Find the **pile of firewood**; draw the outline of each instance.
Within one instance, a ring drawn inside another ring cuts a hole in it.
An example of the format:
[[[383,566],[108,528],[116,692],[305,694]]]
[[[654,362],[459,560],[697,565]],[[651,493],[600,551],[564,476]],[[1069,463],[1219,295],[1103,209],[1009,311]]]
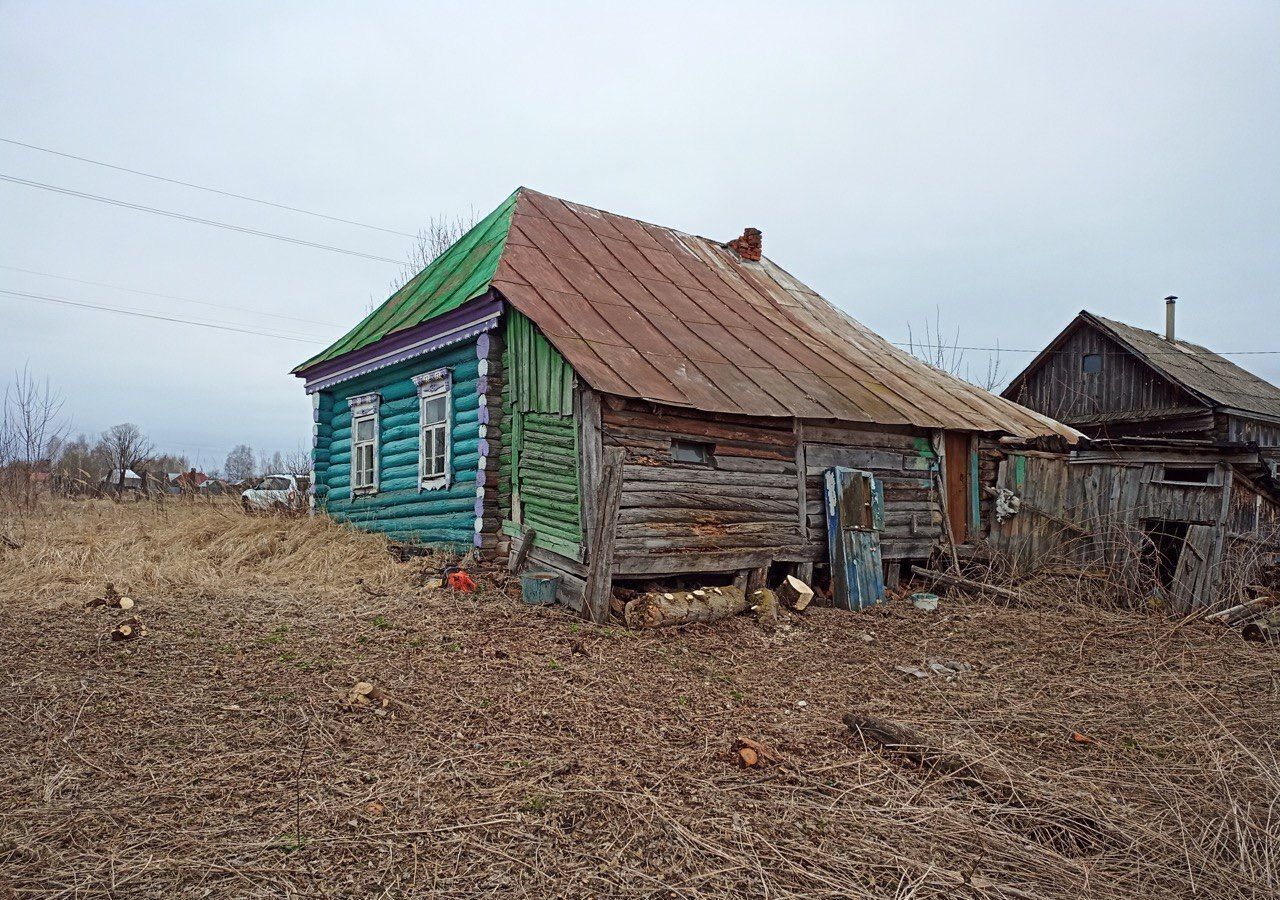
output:
[[[114,609],[129,611],[135,609],[135,601],[119,592],[113,583],[107,583],[103,596],[92,599],[85,604],[86,610],[97,608]],[[120,622],[113,627],[109,634],[111,641],[131,641],[143,636],[147,633],[146,627],[136,615]]]
[[[706,587],[669,592],[655,591],[637,594],[626,602],[623,611],[624,620],[629,628],[656,628],[714,621],[751,610],[762,627],[771,630],[778,625],[780,607],[799,612],[809,607],[815,592],[800,579],[789,575],[776,590],[761,588],[748,593],[734,585]]]

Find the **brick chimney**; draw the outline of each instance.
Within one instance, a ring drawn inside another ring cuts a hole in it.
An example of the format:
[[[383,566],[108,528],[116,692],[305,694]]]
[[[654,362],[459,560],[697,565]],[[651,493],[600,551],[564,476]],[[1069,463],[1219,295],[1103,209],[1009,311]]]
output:
[[[762,254],[762,232],[756,228],[749,227],[744,229],[742,236],[729,242],[728,247],[738,254],[741,259],[752,261],[760,261]]]

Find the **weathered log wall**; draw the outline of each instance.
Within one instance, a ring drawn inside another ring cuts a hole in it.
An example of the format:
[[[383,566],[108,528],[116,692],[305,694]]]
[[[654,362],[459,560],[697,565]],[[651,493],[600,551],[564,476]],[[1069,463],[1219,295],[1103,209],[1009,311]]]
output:
[[[621,574],[722,570],[774,560],[800,560],[812,558],[802,534],[796,436],[790,420],[752,419],[662,409],[606,397],[600,418],[603,446],[621,448],[624,453],[623,477],[615,542],[615,569]],[[680,462],[672,456],[673,439],[706,445],[711,453],[707,462]]]
[[[885,528],[881,535],[881,550],[883,559],[923,558],[929,555],[942,537],[942,510],[933,480],[937,459],[927,431],[905,427],[804,422],[800,427],[805,471],[805,510],[808,544],[817,561],[825,562],[827,554],[826,524],[823,509],[822,473],[831,466],[838,465],[872,472],[883,485],[885,506]]]

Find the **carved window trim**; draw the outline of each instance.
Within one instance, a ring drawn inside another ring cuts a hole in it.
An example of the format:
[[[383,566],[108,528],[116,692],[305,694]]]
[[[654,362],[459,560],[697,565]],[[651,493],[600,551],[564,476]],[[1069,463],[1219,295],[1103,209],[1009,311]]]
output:
[[[440,368],[413,377],[419,400],[419,491],[448,489],[452,481],[452,434],[453,414],[451,369]],[[443,399],[443,420],[435,417],[428,421],[427,414],[428,402]],[[442,443],[441,452],[435,452],[437,437]]]

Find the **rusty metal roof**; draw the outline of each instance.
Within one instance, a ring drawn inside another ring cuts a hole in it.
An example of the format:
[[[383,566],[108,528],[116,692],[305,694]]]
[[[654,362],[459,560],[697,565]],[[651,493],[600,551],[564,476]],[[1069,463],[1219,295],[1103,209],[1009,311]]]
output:
[[[848,316],[770,260],[744,261],[724,243],[596,210],[521,187],[492,285],[515,307],[534,322],[592,388],[607,393],[707,411],[998,432],[1027,437],[1055,432],[1075,440],[1075,430],[934,368],[899,349]]]

